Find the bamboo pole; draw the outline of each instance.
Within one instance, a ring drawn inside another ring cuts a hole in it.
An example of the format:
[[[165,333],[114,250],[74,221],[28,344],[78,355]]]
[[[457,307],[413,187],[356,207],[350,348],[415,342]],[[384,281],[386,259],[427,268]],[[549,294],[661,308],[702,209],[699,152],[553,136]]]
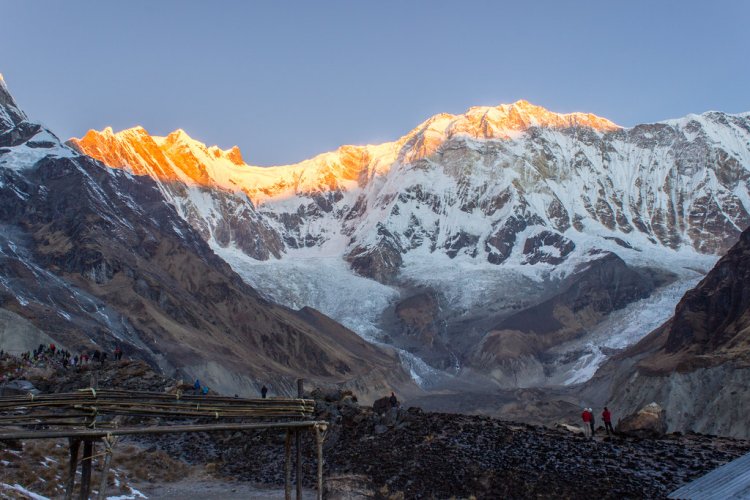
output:
[[[302,461],[301,438],[299,430],[295,431],[296,459],[296,500],[302,500]],[[301,379],[297,379],[297,397],[301,399],[303,398],[304,386],[304,380],[300,378]]]
[[[213,424],[195,424],[137,427],[126,427],[107,429],[78,429],[56,430],[29,430],[5,432],[0,432],[0,440],[63,438],[67,437],[85,439],[103,438],[109,435],[165,434],[170,433],[195,432],[234,431],[257,429],[299,429],[310,428],[325,421],[291,421],[285,422],[235,423]]]
[[[285,445],[285,500],[291,500],[291,433],[289,429],[286,430]]]
[[[321,431],[321,426],[317,425],[314,428],[317,452],[317,500],[323,500],[323,434]]]
[[[103,441],[105,448],[105,456],[101,474],[98,496],[98,500],[105,500],[106,498],[107,481],[113,452],[113,448],[116,443],[118,438],[113,436],[107,436]]]
[[[72,500],[73,491],[75,482],[75,476],[78,465],[78,458],[81,441],[81,439],[69,438],[69,449],[70,453],[69,472],[66,485],[65,500]]]
[[[82,462],[82,473],[79,500],[88,500],[91,486],[90,482],[91,476],[91,467],[93,451],[93,443],[92,439],[84,439],[83,455]]]

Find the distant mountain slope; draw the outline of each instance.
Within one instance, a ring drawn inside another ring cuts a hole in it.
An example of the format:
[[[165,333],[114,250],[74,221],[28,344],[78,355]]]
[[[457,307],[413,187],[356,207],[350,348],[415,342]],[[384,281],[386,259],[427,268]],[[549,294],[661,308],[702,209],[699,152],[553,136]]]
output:
[[[152,137],[143,129],[91,131],[70,145],[112,166],[153,177],[180,214],[243,278],[269,297],[288,305],[316,307],[365,336],[409,350],[435,367],[456,374],[480,372],[499,386],[523,386],[583,380],[606,358],[609,346],[634,341],[665,320],[674,303],[664,303],[692,286],[750,223],[750,116],[713,112],[625,129],[592,114],[557,114],[522,100],[509,105],[472,108],[462,115],[436,114],[396,141],[379,145],[346,146],[295,165],[263,168],[246,165],[239,150],[208,147],[179,130],[165,137]],[[545,327],[567,324],[542,337],[530,327],[513,328],[515,333],[499,335],[495,328],[509,318],[564,293],[571,282],[597,283],[597,289],[586,288],[588,298],[616,295],[612,286],[590,275],[602,266],[595,261],[623,263],[618,275],[639,282],[627,299],[591,305],[597,313],[568,322],[566,308],[540,309]],[[622,337],[604,320],[637,302],[644,312]],[[522,345],[521,358],[508,367],[503,360]]]
[[[747,417],[750,407],[750,269],[750,230],[745,230],[738,241],[696,287],[685,294],[676,307],[672,318],[637,344],[618,355],[600,369],[588,390],[601,396],[611,392],[611,405],[625,414],[655,400],[666,409],[669,426],[671,430],[687,430],[750,438],[750,426]]]
[[[268,301],[240,279],[223,260],[215,255],[196,231],[179,216],[151,178],[107,167],[62,145],[52,133],[25,118],[0,79],[0,253],[0,307],[15,312],[71,349],[112,349],[115,343],[125,345],[126,352],[143,357],[165,370],[200,379],[225,393],[253,394],[262,381],[277,391],[289,390],[298,376],[320,383],[344,383],[362,392],[384,391],[393,385],[410,383],[396,355],[365,343],[350,331],[313,310],[295,311]]]

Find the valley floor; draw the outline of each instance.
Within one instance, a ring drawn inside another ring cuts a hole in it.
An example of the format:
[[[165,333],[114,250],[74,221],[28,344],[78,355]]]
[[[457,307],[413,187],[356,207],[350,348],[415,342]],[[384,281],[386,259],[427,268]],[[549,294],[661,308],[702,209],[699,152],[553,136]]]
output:
[[[326,435],[324,451],[327,498],[569,498],[661,498],[681,485],[741,455],[750,452],[750,442],[695,434],[671,434],[661,439],[607,438],[600,431],[595,440],[587,440],[573,429],[542,427],[482,416],[425,412],[418,408],[398,409],[381,415],[355,402],[344,393],[315,391],[317,416],[332,423]],[[196,496],[207,498],[273,498],[282,491],[284,434],[268,431],[249,433],[220,433],[131,438],[118,443],[119,455],[114,456],[110,491],[121,498],[182,498]],[[36,498],[29,492],[50,497],[60,496],[66,463],[64,442],[23,442],[23,453],[6,444],[0,447],[2,466],[0,497]],[[134,390],[164,390],[176,383],[151,371],[141,362],[124,361],[96,370],[100,386]],[[51,366],[22,367],[6,358],[1,362],[5,376],[26,378],[47,393],[84,387],[90,374]],[[311,435],[303,436],[305,487],[312,488],[315,464]]]

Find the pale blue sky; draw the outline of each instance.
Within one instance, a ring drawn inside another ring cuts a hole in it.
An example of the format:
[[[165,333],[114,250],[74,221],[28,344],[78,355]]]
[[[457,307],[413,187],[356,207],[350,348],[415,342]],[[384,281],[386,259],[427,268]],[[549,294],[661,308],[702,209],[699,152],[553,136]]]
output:
[[[471,105],[494,105],[525,99],[558,112],[589,111],[626,126],[715,109],[728,112],[750,111],[749,2],[593,1],[589,2],[351,1],[259,2],[242,1],[0,1],[0,70],[23,110],[65,138],[110,125],[117,130],[140,124],[157,136],[181,127],[198,140],[225,148],[238,144],[247,162],[261,165],[291,163],[344,144],[376,143],[397,138],[428,117],[439,112],[461,113]]]

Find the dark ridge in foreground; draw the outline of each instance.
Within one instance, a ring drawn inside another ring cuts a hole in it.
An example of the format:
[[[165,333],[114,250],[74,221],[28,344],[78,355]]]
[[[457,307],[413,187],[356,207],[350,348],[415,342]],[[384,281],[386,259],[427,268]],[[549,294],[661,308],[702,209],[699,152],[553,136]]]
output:
[[[683,484],[750,451],[750,442],[697,434],[672,434],[660,439],[641,439],[626,437],[605,438],[601,430],[596,440],[592,441],[570,431],[509,422],[488,417],[424,412],[418,408],[392,410],[381,416],[371,408],[359,405],[348,391],[325,392],[315,389],[310,395],[315,398],[318,417],[332,424],[327,434],[324,449],[327,498],[565,498],[662,498]],[[267,431],[248,433],[218,433],[134,438],[127,441],[144,449],[166,452],[173,458],[214,471],[216,481],[245,481],[283,485],[283,433]],[[177,382],[156,374],[141,362],[122,361],[96,370],[99,386],[135,390],[162,391],[175,388]],[[67,391],[86,386],[90,377],[89,371],[78,372],[49,367],[18,371],[45,392]],[[305,480],[311,486],[315,476],[312,435],[303,435]],[[168,420],[152,419],[151,424],[169,425]]]
[[[697,434],[671,434],[661,439],[643,439],[624,437],[605,438],[602,429],[598,438],[592,441],[570,431],[509,422],[488,417],[424,412],[418,408],[401,409],[382,416],[367,407],[360,406],[344,393],[325,395],[313,390],[319,417],[332,423],[324,447],[326,480],[330,498],[358,498],[354,492],[364,493],[366,498],[582,498],[661,498],[681,485],[749,451],[750,442]],[[195,461],[215,463],[220,474],[243,480],[282,483],[284,434],[272,432],[262,432],[249,435],[236,434],[220,436],[181,437],[176,440],[159,440],[158,445],[174,457]],[[311,486],[314,475],[314,457],[309,453],[305,458],[305,476]],[[304,450],[311,452],[314,448],[311,436],[305,436]]]

